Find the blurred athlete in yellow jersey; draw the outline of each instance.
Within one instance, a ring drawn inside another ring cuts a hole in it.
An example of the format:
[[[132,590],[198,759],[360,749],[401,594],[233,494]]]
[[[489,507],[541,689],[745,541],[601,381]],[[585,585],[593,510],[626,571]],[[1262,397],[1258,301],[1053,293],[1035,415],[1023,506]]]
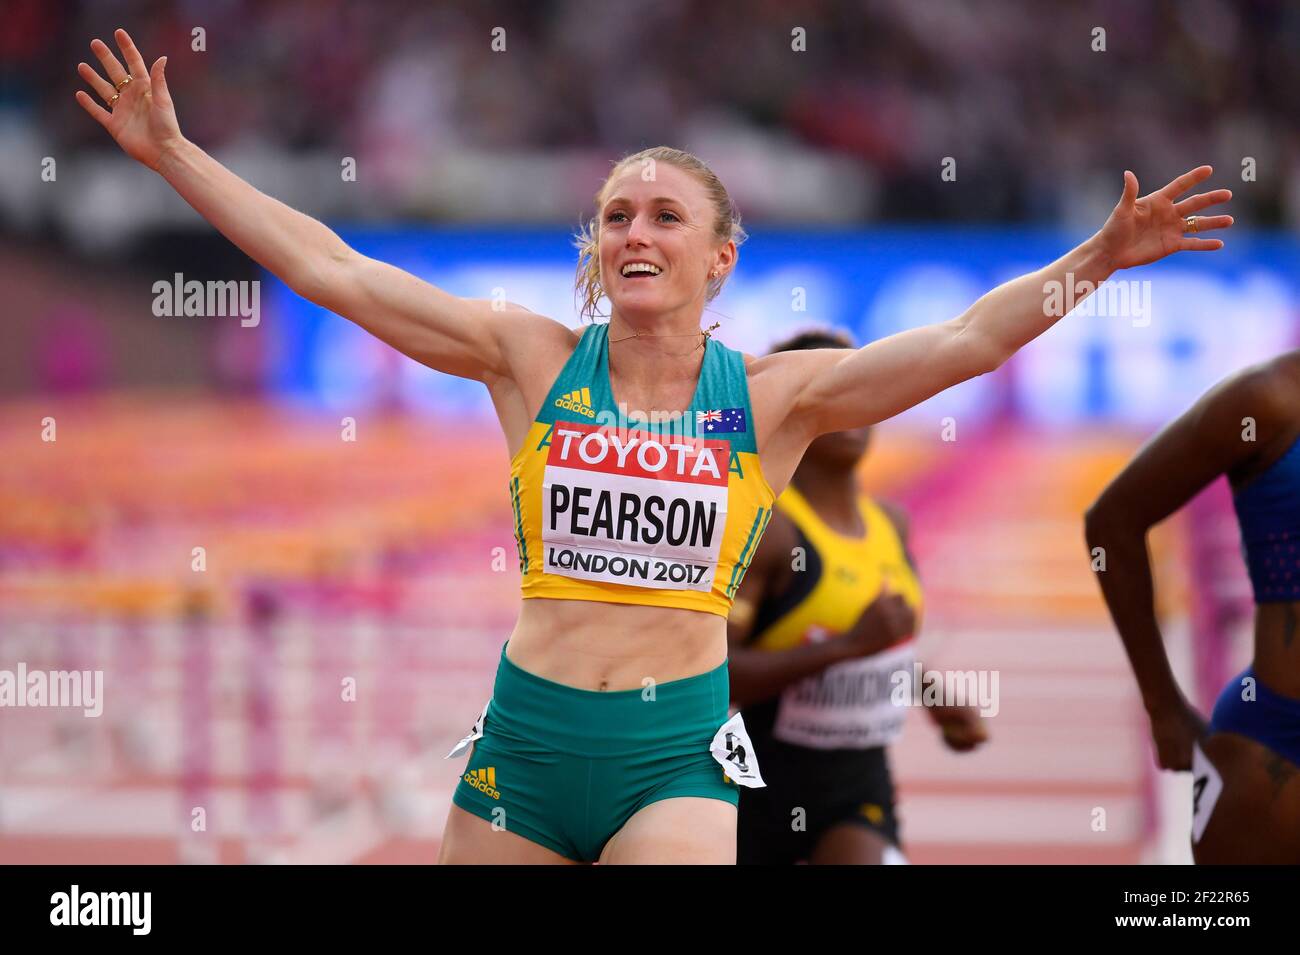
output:
[[[890,702],[895,671],[912,672],[914,637],[922,606],[921,589],[906,547],[905,525],[900,511],[860,494],[853,472],[868,447],[869,427],[819,436],[811,445],[783,494],[734,604],[729,626],[732,695],[761,758],[767,787],[741,793],[737,862],[752,864],[903,862],[886,749],[900,734],[907,709]],[[928,707],[950,748],[966,752],[988,738],[976,709],[969,707]],[[849,339],[815,330],[778,345],[774,351],[853,347]]]

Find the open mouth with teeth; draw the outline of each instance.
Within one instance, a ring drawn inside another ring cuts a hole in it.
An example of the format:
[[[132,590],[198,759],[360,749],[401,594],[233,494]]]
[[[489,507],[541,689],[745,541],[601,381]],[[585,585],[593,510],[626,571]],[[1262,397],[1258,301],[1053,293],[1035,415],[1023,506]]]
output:
[[[622,268],[621,275],[625,278],[636,278],[641,279],[650,278],[659,275],[663,270],[651,263],[641,262],[626,263]]]

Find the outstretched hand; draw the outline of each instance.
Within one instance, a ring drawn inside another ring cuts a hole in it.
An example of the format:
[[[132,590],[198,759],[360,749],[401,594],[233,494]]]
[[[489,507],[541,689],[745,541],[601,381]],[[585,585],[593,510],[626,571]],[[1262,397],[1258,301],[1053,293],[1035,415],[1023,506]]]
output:
[[[1190,233],[1185,217],[1196,215],[1206,208],[1230,200],[1232,193],[1227,188],[1194,195],[1177,202],[1177,197],[1208,178],[1213,172],[1212,167],[1205,165],[1189,171],[1150,195],[1138,199],[1138,180],[1132,172],[1125,171],[1125,186],[1121,199],[1096,237],[1105,254],[1116,269],[1148,264],[1179,251],[1210,251],[1222,248],[1223,240],[1206,238]],[[1234,223],[1231,215],[1197,216],[1196,234],[1229,227]]]
[[[110,133],[119,146],[132,158],[156,170],[167,151],[183,141],[164,74],[167,57],[160,57],[148,70],[140,53],[125,30],[117,29],[115,37],[126,64],[125,68],[107,45],[97,38],[89,44],[108,79],[84,62],[79,63],[78,72],[106,105],[113,102],[108,110],[83,90],[77,90],[76,101]]]

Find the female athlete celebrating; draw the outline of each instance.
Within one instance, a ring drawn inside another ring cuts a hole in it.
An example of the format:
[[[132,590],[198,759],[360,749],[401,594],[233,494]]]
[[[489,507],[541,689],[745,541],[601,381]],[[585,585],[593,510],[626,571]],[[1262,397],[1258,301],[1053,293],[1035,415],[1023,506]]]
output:
[[[1097,572],[1102,591],[1133,668],[1151,724],[1160,767],[1192,771],[1194,802],[1192,848],[1197,863],[1300,863],[1300,351],[1294,351],[1225,379],[1149,442],[1104,491],[1086,514],[1088,547],[1105,549],[1105,570]],[[1146,533],[1223,474],[1229,477],[1256,603],[1253,664],[1226,685],[1214,707],[1208,727],[1180,691],[1171,672],[1154,610],[1152,573],[1145,545]]]
[[[182,137],[166,82],[164,57],[148,68],[127,33],[115,32],[126,66],[98,39],[91,46],[105,76],[83,63],[78,72],[110,109],[80,90],[76,98],[129,155],[155,171],[218,230],[302,297],[349,319],[428,367],[486,384],[512,456],[510,486],[525,600],[503,653],[492,698],[470,736],[476,743],[446,825],[440,858],[448,862],[734,862],[737,785],[762,785],[739,719],[727,720],[726,615],[773,505],[812,438],[884,420],[946,388],[996,368],[1061,317],[1045,304],[1045,289],[1100,282],[1119,269],[1151,262],[1182,249],[1219,249],[1219,240],[1185,237],[1183,232],[1228,227],[1229,216],[1187,217],[1230,196],[1225,190],[1174,200],[1212,172],[1203,165],[1141,200],[1135,175],[1126,172],[1123,197],[1101,230],[1053,264],[996,288],[951,321],[904,332],[854,351],[819,349],[753,358],[724,347],[699,328],[702,311],[735,267],[743,230],[724,186],[700,160],[672,148],[649,149],[618,162],[600,191],[579,267],[587,317],[602,297],[611,301],[610,321],[573,329],[521,307],[460,298],[349,248],[327,227],[261,193]],[[626,408],[651,409],[629,422]]]
[[[907,545],[906,522],[901,510],[860,493],[854,472],[867,452],[871,428],[822,435],[812,441],[780,499],[736,598],[729,620],[731,694],[763,759],[765,787],[740,794],[738,861],[743,864],[877,864],[903,861],[887,749],[901,735],[904,712],[892,703],[895,673],[911,674],[922,593]],[[927,707],[950,749],[970,751],[988,738],[976,709],[964,706]],[[777,345],[772,351],[854,347],[848,338],[828,331],[809,331]]]

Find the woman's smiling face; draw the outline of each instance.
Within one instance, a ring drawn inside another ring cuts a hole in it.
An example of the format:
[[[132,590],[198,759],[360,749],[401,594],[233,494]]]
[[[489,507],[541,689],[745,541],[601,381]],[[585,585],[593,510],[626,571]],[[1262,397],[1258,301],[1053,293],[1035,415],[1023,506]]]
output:
[[[693,175],[670,164],[657,162],[653,180],[643,179],[639,163],[610,180],[599,215],[599,250],[602,287],[622,319],[650,319],[691,306],[701,314],[712,270],[722,277],[735,262],[735,242],[721,242],[716,235],[716,212],[703,185]]]

